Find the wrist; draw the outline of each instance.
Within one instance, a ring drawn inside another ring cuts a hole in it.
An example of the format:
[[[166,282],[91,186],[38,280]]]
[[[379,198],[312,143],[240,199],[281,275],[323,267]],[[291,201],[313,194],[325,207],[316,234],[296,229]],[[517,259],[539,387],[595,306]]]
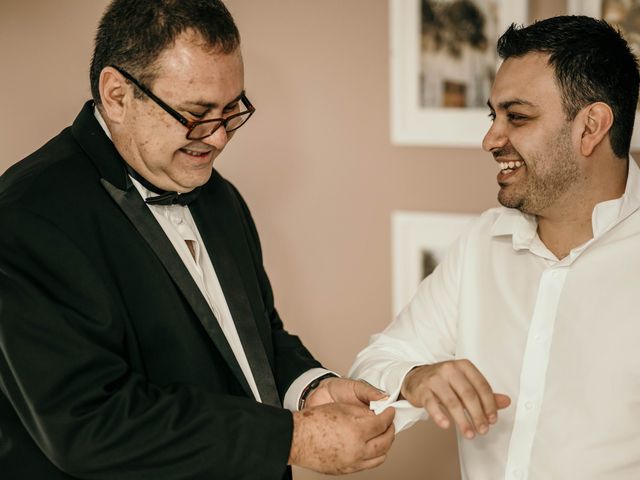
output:
[[[419,369],[425,365],[418,365],[410,369],[406,374],[402,382],[399,394],[398,395],[398,400],[408,400],[406,395],[409,395],[410,387],[410,383],[412,379]]]
[[[298,410],[303,410],[308,401],[312,395],[321,384],[325,380],[331,378],[338,378],[338,376],[332,373],[326,373],[310,382],[303,390],[300,396],[298,404]]]

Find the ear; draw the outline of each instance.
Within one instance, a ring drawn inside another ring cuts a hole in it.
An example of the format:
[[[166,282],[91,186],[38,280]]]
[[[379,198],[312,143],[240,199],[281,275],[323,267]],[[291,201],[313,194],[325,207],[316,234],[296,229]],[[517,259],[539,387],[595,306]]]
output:
[[[600,102],[596,102],[586,107],[579,116],[579,121],[583,122],[583,129],[580,148],[582,156],[590,156],[609,134],[614,118],[612,110],[606,103]]]
[[[117,70],[112,67],[105,67],[101,72],[99,80],[99,90],[102,106],[102,112],[107,119],[114,123],[122,123],[125,117],[129,98],[133,93],[132,88],[127,83],[125,78]]]

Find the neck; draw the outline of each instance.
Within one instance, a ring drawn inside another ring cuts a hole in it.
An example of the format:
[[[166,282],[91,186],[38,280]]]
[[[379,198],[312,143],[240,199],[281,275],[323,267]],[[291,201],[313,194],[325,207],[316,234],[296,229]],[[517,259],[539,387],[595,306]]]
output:
[[[125,167],[129,175],[137,180],[142,185],[148,190],[159,195],[167,193],[167,191],[159,188],[153,184],[131,167],[128,163],[124,162],[125,163]]]
[[[583,244],[593,238],[592,219],[594,209],[598,203],[619,198],[624,194],[628,169],[628,161],[615,157],[609,162],[602,162],[584,176],[579,186],[564,194],[543,212],[536,215],[538,220],[538,235],[547,248],[559,259],[566,257],[571,250]]]
[[[546,217],[538,216],[538,234],[541,240],[550,251],[559,259],[566,257],[574,247],[575,248],[593,238],[591,215],[587,217],[570,219],[558,221]]]

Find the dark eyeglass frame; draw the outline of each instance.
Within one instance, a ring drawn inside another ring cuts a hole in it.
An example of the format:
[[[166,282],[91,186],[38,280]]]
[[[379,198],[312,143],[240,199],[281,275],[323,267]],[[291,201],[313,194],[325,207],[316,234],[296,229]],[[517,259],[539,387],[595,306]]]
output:
[[[188,129],[186,138],[190,140],[200,140],[213,134],[220,126],[224,126],[226,132],[231,132],[236,130],[246,123],[246,122],[252,115],[256,110],[243,91],[239,99],[247,106],[247,110],[233,114],[224,118],[218,118],[199,121],[191,121],[172,108],[152,92],[134,77],[121,67],[110,65],[131,82],[166,112]],[[195,137],[191,137],[192,131],[202,124],[220,122],[205,135]],[[228,128],[229,122],[241,116],[247,116],[242,123],[232,128]]]

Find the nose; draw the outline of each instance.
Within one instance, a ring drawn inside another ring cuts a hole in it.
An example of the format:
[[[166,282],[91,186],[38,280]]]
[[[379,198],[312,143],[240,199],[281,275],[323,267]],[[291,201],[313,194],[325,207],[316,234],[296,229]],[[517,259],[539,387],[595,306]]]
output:
[[[482,147],[485,151],[490,152],[494,149],[504,147],[508,142],[504,127],[501,126],[499,120],[494,120],[491,126],[485,135],[482,142]]]
[[[222,150],[228,142],[232,134],[227,133],[224,126],[220,126],[210,135],[200,140],[204,143],[212,146],[218,150]]]

